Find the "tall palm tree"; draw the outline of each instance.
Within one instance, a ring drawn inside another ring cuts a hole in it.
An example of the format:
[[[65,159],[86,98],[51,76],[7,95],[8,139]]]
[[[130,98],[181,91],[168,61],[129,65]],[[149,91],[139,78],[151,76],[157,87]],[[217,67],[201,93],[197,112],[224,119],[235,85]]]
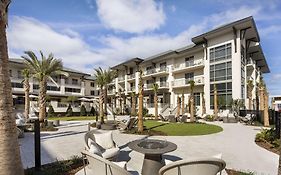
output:
[[[218,117],[218,97],[216,84],[214,84],[214,119],[216,120]]]
[[[155,120],[158,120],[158,96],[157,96],[159,89],[159,85],[156,83],[154,83],[152,87],[154,94],[154,100],[155,114]]]
[[[103,90],[106,83],[105,76],[103,69],[100,67],[96,69],[95,70],[94,76],[96,77],[96,81],[100,89],[99,90],[99,116],[101,120],[101,123],[104,123],[104,112],[103,108],[104,98],[103,100],[104,96],[104,90]]]
[[[248,80],[247,83],[247,93],[249,101],[249,104],[248,109],[250,109],[251,111],[252,107],[252,91],[254,87],[253,82],[252,80]]]
[[[28,119],[30,110],[30,100],[29,96],[30,86],[29,81],[30,77],[30,73],[29,69],[24,69],[23,71],[22,69],[22,74],[24,78],[23,82],[22,82],[24,87],[25,97],[25,118]]]
[[[142,71],[140,71],[139,78],[139,89],[138,96],[139,100],[138,109],[138,132],[141,132],[139,133],[143,132],[143,97],[144,89],[143,84]]]
[[[17,131],[15,121],[15,117],[13,116],[12,107],[13,103],[12,98],[11,82],[10,81],[8,61],[8,53],[6,33],[7,19],[7,15],[8,7],[10,3],[10,0],[1,0],[0,3],[0,127],[0,155],[1,153],[0,160],[1,164],[0,169],[0,174],[15,175],[23,175],[24,173],[21,161],[19,146],[17,135]]]
[[[42,51],[40,51],[40,53],[41,59],[38,59],[34,52],[30,51],[26,51],[25,54],[27,54],[21,57],[24,58],[26,66],[28,67],[32,76],[33,77],[39,81],[39,122],[43,122],[46,116],[46,101],[47,81],[48,79],[58,86],[51,76],[53,75],[57,75],[61,74],[67,76],[69,75],[67,73],[63,71],[63,65],[61,60],[54,58],[53,53],[49,54],[47,58],[44,55]]]
[[[266,88],[265,82],[264,81],[262,76],[260,79],[260,81],[258,85],[259,89],[260,105],[260,110],[263,110],[264,126],[269,126],[269,122],[268,107],[268,94]]]
[[[108,69],[110,70],[104,70],[104,78],[105,82],[104,89],[104,110],[106,114],[107,112],[107,108],[108,98],[107,96],[108,92],[107,94],[108,88],[108,84],[112,82],[116,77],[117,73],[116,71],[112,70]]]
[[[205,101],[204,92],[202,92],[202,115],[206,114],[206,105]]]
[[[136,116],[136,93],[134,92],[131,93],[132,103],[132,107],[131,105],[132,108],[131,115]]]
[[[182,104],[181,111],[182,109],[182,114],[183,116],[185,112],[185,108],[184,97],[184,90],[182,93],[181,106]]]
[[[190,80],[188,83],[190,84],[190,122],[195,122],[195,113],[194,98],[194,88],[195,84],[194,80]]]
[[[180,96],[178,96],[177,99],[177,106],[176,117],[179,117],[180,115],[181,101]]]

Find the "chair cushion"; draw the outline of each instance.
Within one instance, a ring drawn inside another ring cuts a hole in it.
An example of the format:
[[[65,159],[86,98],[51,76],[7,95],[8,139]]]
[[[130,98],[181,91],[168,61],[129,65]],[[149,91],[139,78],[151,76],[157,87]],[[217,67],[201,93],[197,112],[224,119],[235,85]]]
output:
[[[93,154],[95,154],[101,156],[102,156],[102,154],[101,150],[100,150],[98,145],[94,142],[91,142],[89,152]]]
[[[126,168],[127,162],[123,161],[119,162],[111,162],[126,170]]]
[[[118,148],[110,148],[112,149],[107,149],[102,153],[102,157],[106,159],[108,159],[116,156],[117,155],[118,155],[120,149]]]
[[[96,142],[96,143],[105,149],[109,149],[114,147],[114,144],[112,136],[112,131],[108,132],[100,134],[94,134]]]

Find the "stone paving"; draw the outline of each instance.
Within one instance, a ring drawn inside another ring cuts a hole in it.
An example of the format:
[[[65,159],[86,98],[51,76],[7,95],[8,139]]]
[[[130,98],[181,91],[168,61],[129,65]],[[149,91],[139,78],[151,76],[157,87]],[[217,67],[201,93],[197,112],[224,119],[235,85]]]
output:
[[[217,122],[213,123],[220,126],[224,129],[223,132],[215,134],[200,136],[154,136],[149,138],[165,139],[174,143],[179,147],[173,152],[168,153],[165,158],[173,160],[210,156],[222,153],[222,159],[226,161],[227,167],[232,169],[256,172],[256,174],[277,174],[278,160],[278,155],[270,152],[256,145],[254,141],[256,133],[260,131],[261,127],[246,126],[240,123],[228,124]],[[54,132],[45,132],[41,133],[41,146],[42,164],[44,164],[58,160],[67,159],[74,155],[80,155],[80,153],[84,148],[84,134],[88,128],[87,123],[90,121],[73,121],[71,122],[63,122],[58,131]],[[143,158],[143,155],[131,150],[127,146],[127,142],[137,139],[143,138],[144,136],[131,135],[119,133],[119,131],[114,131],[114,139],[121,148],[122,150],[119,157],[119,161],[124,160],[128,161],[128,170],[134,170],[133,174],[138,174],[141,170]],[[25,168],[34,166],[34,146],[33,133],[25,133],[25,138],[20,139],[20,144],[22,160]]]

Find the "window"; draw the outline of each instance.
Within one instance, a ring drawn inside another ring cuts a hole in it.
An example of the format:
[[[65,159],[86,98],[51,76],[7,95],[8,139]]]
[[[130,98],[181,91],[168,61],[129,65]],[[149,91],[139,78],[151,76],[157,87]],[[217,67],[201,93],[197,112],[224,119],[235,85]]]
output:
[[[33,86],[34,91],[35,90],[39,89],[39,85],[35,84]]]
[[[227,43],[229,44],[225,44],[221,46],[220,46],[210,49],[210,63],[224,60],[231,59],[231,43]]]
[[[164,63],[160,63],[160,71],[166,71],[166,62],[162,62]]]
[[[277,104],[277,108],[280,109],[281,109],[281,104]]]
[[[95,87],[95,83],[93,82],[91,82],[91,87]]]
[[[60,87],[52,86],[47,86],[47,90],[50,91],[60,91]]]
[[[23,78],[22,73],[21,71],[17,71],[18,76],[16,76],[20,79],[22,79]]]
[[[210,66],[210,82],[219,81],[228,80],[232,79],[232,66],[231,62],[226,62],[222,63],[213,65]]]
[[[200,106],[200,93],[194,93],[194,98],[195,106]]]
[[[74,85],[78,85],[78,79],[72,79],[72,84]]]
[[[185,76],[185,83],[187,84],[190,82],[188,81],[194,80],[194,73],[193,72],[191,73],[186,73]]]
[[[12,70],[9,70],[9,74],[11,78],[12,76]]]
[[[185,66],[187,67],[194,66],[194,56],[190,56],[192,57],[185,58]]]
[[[232,95],[232,82],[228,82],[226,83],[222,83],[216,84],[217,91],[218,97],[218,105],[219,109],[224,109],[229,108],[231,107]],[[213,109],[214,109],[214,84],[210,84],[210,108]]]
[[[160,77],[160,87],[165,87],[167,83],[167,77]]]
[[[82,89],[74,88],[65,88],[65,92],[79,93],[80,93],[80,90]]]
[[[23,84],[22,83],[18,83],[12,82],[11,84],[12,88],[23,88]]]
[[[90,91],[91,95],[94,96],[95,96],[95,91]]]

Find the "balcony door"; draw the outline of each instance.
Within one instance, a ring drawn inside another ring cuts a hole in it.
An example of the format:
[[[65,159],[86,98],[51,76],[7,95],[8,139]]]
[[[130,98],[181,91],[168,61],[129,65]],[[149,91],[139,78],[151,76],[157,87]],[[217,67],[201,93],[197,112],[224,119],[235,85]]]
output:
[[[162,62],[164,63],[160,63],[160,71],[166,71],[166,66],[167,68],[166,62]]]
[[[188,81],[194,80],[194,73],[193,72],[191,73],[186,73],[185,76],[185,84],[188,84],[190,82]]]
[[[185,66],[188,67],[195,65],[194,64],[194,56],[189,57],[185,58]]]
[[[160,87],[165,87],[167,82],[167,77],[160,77]]]

